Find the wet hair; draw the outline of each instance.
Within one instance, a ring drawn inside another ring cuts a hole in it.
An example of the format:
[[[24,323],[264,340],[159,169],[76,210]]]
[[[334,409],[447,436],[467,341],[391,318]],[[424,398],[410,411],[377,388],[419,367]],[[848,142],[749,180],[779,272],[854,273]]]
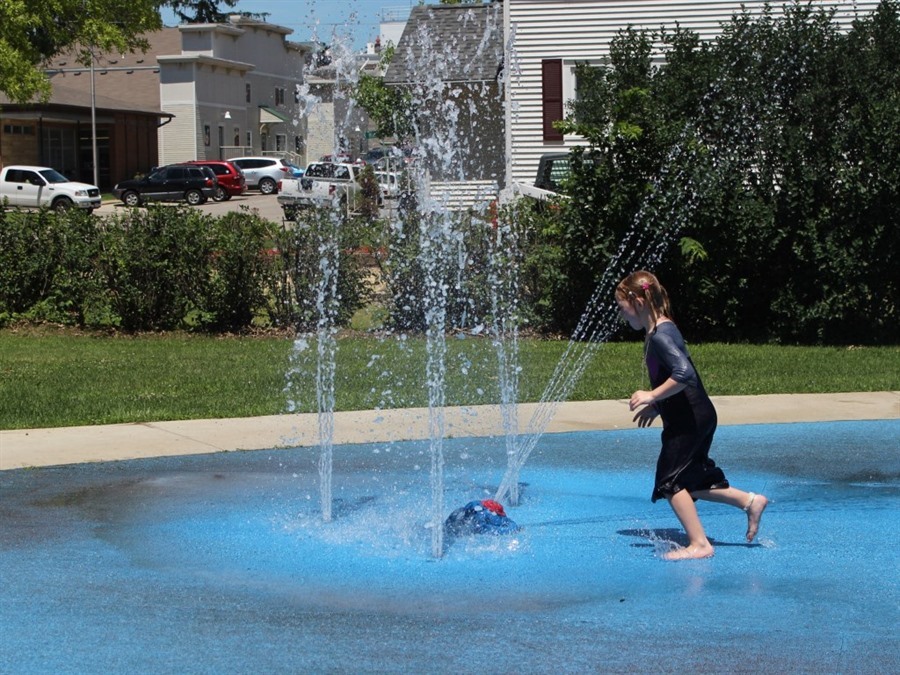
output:
[[[617,286],[615,292],[616,299],[628,302],[633,308],[637,299],[643,300],[646,304],[655,320],[661,317],[673,318],[670,302],[666,290],[652,273],[640,269],[628,275]]]

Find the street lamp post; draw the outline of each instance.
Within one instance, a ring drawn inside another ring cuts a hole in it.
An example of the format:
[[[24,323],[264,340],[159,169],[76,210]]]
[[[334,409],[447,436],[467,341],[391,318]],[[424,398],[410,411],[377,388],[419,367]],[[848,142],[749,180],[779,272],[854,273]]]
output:
[[[92,148],[93,180],[93,185],[99,186],[99,175],[97,141],[96,108],[95,75],[93,45],[90,51],[91,107],[91,126]]]

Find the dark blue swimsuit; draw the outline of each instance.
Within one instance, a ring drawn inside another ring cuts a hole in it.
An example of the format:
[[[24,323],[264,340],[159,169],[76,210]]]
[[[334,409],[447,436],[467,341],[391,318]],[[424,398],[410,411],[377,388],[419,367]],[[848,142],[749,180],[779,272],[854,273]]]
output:
[[[708,455],[717,424],[716,411],[691,360],[681,334],[673,322],[663,322],[648,337],[646,360],[652,388],[656,388],[671,377],[676,381],[687,385],[682,391],[655,404],[663,421],[662,448],[658,459],[652,501],[668,497],[682,490],[694,491],[718,488],[727,488],[729,484],[723,472]]]

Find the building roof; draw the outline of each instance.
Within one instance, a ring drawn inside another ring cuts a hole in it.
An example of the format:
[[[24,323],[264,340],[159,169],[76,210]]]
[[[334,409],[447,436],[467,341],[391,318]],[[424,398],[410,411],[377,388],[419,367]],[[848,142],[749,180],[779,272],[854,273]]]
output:
[[[96,106],[101,109],[153,112],[160,115],[159,68],[156,54],[181,53],[181,33],[177,27],[167,27],[144,35],[149,43],[148,51],[122,54],[114,53],[100,53],[95,56],[94,71],[94,82]],[[52,93],[47,105],[90,107],[90,68],[78,63],[76,49],[52,57],[45,66],[45,71],[50,78]]]
[[[44,109],[77,108],[90,109],[92,104],[89,86],[85,87],[71,87],[55,79],[51,79],[52,93],[50,100],[45,104],[34,102],[23,104],[12,104],[4,94],[0,94],[0,105],[11,110]],[[170,113],[161,112],[158,106],[147,106],[130,98],[121,98],[95,93],[94,100],[94,106],[97,110],[110,111],[137,112],[166,117],[173,117]],[[90,75],[83,75],[85,81],[89,82]]]
[[[503,44],[502,3],[497,2],[477,5],[426,5],[413,7],[384,79],[386,84],[402,84],[421,80],[436,75],[444,82],[473,82],[496,81],[503,64]]]

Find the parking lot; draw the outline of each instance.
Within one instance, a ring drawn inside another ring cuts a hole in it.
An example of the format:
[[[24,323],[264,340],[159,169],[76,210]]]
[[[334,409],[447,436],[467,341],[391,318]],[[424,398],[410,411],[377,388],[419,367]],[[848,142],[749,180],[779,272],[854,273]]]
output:
[[[261,217],[277,223],[284,222],[284,214],[277,201],[276,195],[263,195],[255,191],[249,191],[241,196],[234,196],[230,200],[222,202],[215,202],[211,199],[202,205],[194,207],[189,206],[183,202],[174,203],[164,202],[159,204],[168,207],[181,206],[185,208],[194,208],[215,216],[220,216],[231,211],[239,210],[243,206],[258,212]],[[118,200],[104,202],[94,213],[100,216],[109,216],[128,208],[125,204]],[[393,209],[396,209],[396,200],[387,200],[381,211],[381,217],[387,217]]]
[[[280,223],[283,219],[283,213],[274,194],[270,195],[263,195],[255,191],[250,191],[241,196],[234,196],[230,200],[221,202],[208,201],[202,205],[194,207],[187,206],[184,202],[174,203],[163,203],[164,207],[181,206],[188,208],[194,208],[215,216],[219,216],[229,212],[239,210],[243,206],[257,211],[261,217]],[[128,208],[120,201],[114,200],[108,202],[104,202],[100,209],[96,210],[95,214],[102,216],[112,215]]]

